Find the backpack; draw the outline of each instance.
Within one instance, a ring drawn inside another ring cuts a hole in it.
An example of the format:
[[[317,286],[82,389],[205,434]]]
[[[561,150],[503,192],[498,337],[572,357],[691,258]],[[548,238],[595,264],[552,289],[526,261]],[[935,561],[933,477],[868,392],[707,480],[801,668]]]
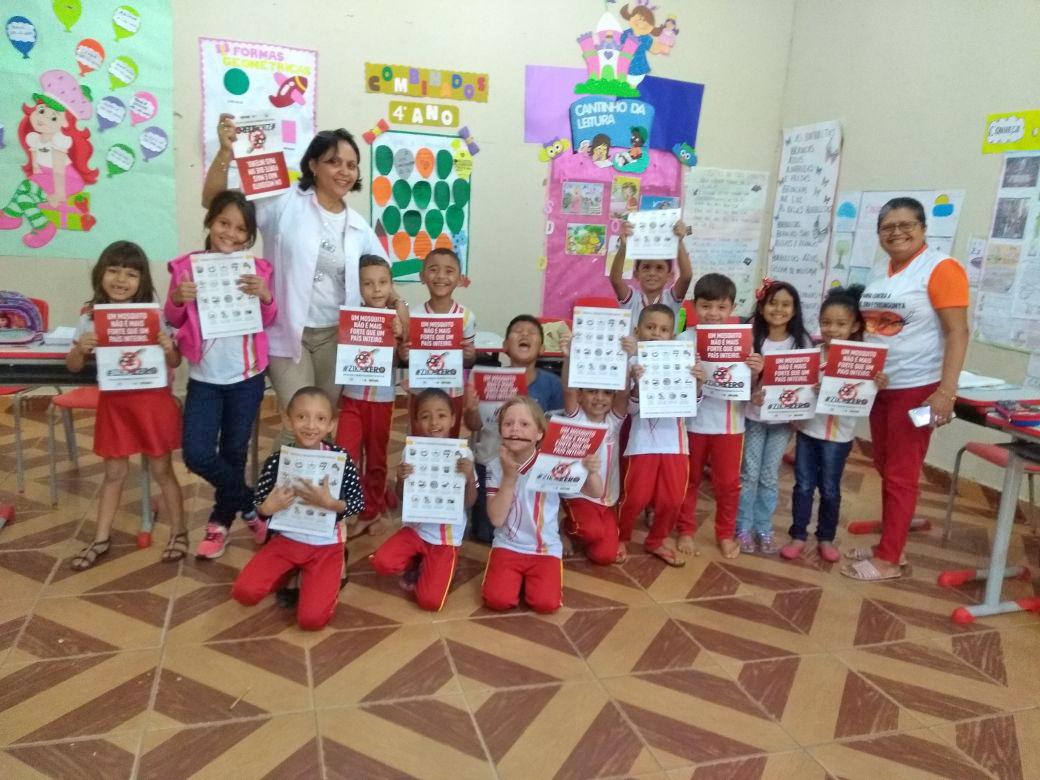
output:
[[[35,340],[44,329],[42,314],[34,301],[18,292],[0,290],[0,344],[23,344]]]

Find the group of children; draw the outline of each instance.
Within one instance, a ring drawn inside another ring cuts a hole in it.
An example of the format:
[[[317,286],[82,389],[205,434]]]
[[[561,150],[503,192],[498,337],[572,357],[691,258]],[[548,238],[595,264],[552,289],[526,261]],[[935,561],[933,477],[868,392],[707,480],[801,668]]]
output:
[[[716,504],[714,531],[722,555],[731,559],[743,552],[776,553],[771,521],[777,504],[777,474],[793,428],[797,428],[796,475],[789,543],[778,551],[789,560],[804,554],[815,491],[821,493],[816,532],[820,557],[835,561],[841,475],[853,437],[853,420],[823,415],[793,426],[759,419],[760,390],[747,403],[700,396],[706,373],[699,362],[689,367],[697,382],[698,406],[695,418],[643,419],[639,413],[637,342],[676,339],[676,318],[693,276],[690,261],[680,240],[674,280],[671,261],[635,259],[636,290],[621,278],[630,226],[625,225],[610,275],[620,306],[631,310],[635,329],[619,346],[630,356],[627,386],[618,392],[569,386],[570,338],[562,337],[563,379],[537,365],[545,341],[541,321],[528,314],[511,319],[502,346],[512,366],[524,369],[527,393],[504,402],[494,420],[482,420],[474,388],[412,390],[409,427],[414,436],[457,437],[464,421],[472,436],[474,461],[460,456],[455,467],[465,478],[465,506],[471,510],[470,537],[492,544],[482,587],[483,600],[490,609],[507,610],[524,601],[537,612],[552,612],[562,604],[562,557],[565,546],[578,545],[592,562],[605,565],[626,560],[637,519],[650,509],[645,551],[676,567],[693,553],[699,485],[708,465]],[[170,463],[172,451],[182,446],[185,464],[215,487],[214,506],[195,556],[209,560],[223,555],[231,522],[239,515],[261,545],[232,588],[235,600],[252,605],[299,575],[298,622],[303,629],[320,629],[331,619],[345,576],[347,536],[384,533],[387,510],[396,506],[413,467],[404,461],[389,485],[387,459],[396,388],[345,387],[338,400],[309,385],[280,402],[293,447],[349,452],[342,484],[330,491],[328,480],[278,485],[279,451],[267,458],[255,489],[243,478],[248,443],[262,399],[268,355],[264,332],[203,340],[189,255],[170,262],[171,283],[163,314],[172,330],[158,336],[170,369],[189,359],[188,390],[182,414],[169,388],[100,393],[94,447],[105,463],[94,540],[71,561],[74,570],[88,569],[109,550],[111,529],[132,454],[144,453],[161,488],[161,508],[172,529],[161,560],[175,563],[189,552],[180,488]],[[465,367],[475,363],[476,316],[452,297],[462,278],[459,260],[450,249],[434,249],[425,259],[421,275],[430,299],[409,309],[394,288],[388,261],[372,254],[360,258],[359,284],[364,306],[394,310],[398,357],[408,359],[408,316],[429,313],[461,315]],[[440,610],[448,595],[463,534],[450,524],[406,523],[369,557],[376,572],[398,576],[423,609]],[[542,491],[528,478],[546,428],[547,413],[606,426],[604,443],[583,461],[588,477],[576,498]],[[93,291],[66,363],[78,372],[97,342],[91,319],[94,304],[152,302],[156,296],[144,253],[131,242],[116,242],[103,252],[92,272]],[[765,279],[752,317],[754,349],[746,365],[757,376],[768,352],[811,346],[794,286]],[[253,203],[229,190],[215,197],[205,218],[207,252],[245,251],[254,243],[257,227]],[[820,309],[823,361],[832,339],[861,339],[864,326],[855,289],[831,291]],[[697,323],[732,323],[736,289],[729,278],[712,272],[699,278],[692,294]],[[325,535],[270,531],[267,520],[295,501],[337,514],[337,522]],[[256,273],[239,277],[239,290],[258,299],[265,327],[277,317],[270,264],[257,258]],[[675,235],[686,235],[686,226],[677,222]],[[694,339],[692,326],[677,338]]]

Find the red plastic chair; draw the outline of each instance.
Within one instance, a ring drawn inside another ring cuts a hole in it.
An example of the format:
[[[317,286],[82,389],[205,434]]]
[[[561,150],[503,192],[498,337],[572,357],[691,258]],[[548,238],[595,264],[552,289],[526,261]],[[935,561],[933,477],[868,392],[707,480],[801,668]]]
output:
[[[0,386],[0,396],[14,396],[12,400],[12,412],[15,434],[16,482],[18,493],[24,492],[25,485],[23,444],[21,423],[22,403],[23,396],[34,388],[30,386]],[[44,332],[49,328],[49,304],[42,299],[29,298],[37,307],[40,313]]]
[[[1009,459],[1009,454],[1006,447],[996,444],[974,441],[966,443],[958,452],[955,461],[944,521],[943,538],[943,543],[948,541],[951,531],[951,522],[953,506],[956,496],[957,486],[962,457],[966,451],[999,468],[1006,469]],[[1040,465],[1027,462],[1024,466],[1024,472],[1027,476],[1029,501],[1032,518],[1033,533],[1037,532],[1040,521],[1040,515],[1037,514],[1034,487],[1034,477],[1040,473]]]

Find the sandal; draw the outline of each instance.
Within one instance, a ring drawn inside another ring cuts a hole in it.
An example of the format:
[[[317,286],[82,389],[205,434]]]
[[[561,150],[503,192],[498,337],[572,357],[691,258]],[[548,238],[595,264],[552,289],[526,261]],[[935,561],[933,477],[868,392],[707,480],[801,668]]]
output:
[[[686,561],[678,556],[675,551],[667,547],[662,546],[652,550],[648,550],[649,553],[657,557],[669,566],[675,568],[681,568],[686,565]]]
[[[853,561],[858,561],[871,560],[876,556],[873,547],[858,547],[845,550],[843,554],[846,559]],[[901,567],[906,567],[909,563],[904,553],[897,564]]]
[[[876,582],[900,578],[904,575],[901,568],[897,568],[893,571],[886,573],[878,569],[872,560],[860,560],[845,565],[840,569],[841,574],[851,579],[864,582]]]
[[[161,556],[161,561],[165,563],[171,563],[179,561],[185,558],[188,553],[189,547],[188,531],[183,531],[172,535]]]
[[[94,566],[97,560],[109,552],[111,545],[110,539],[106,539],[93,542],[78,553],[71,561],[71,569],[75,571],[84,571]]]

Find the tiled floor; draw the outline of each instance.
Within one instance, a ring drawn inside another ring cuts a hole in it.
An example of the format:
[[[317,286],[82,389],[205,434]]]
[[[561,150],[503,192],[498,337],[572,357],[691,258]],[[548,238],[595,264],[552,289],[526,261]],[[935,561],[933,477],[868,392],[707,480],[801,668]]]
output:
[[[81,469],[62,468],[60,506],[49,507],[43,415],[34,412],[26,423],[29,481],[25,495],[16,494],[10,416],[0,415],[0,501],[17,503],[17,519],[0,532],[0,777],[21,777],[561,778],[622,777],[683,778],[795,778],[1040,777],[1040,617],[1021,614],[983,620],[965,629],[949,621],[954,607],[980,599],[978,585],[948,591],[933,584],[940,569],[982,565],[993,508],[970,484],[959,501],[955,539],[945,548],[936,532],[912,536],[912,577],[886,584],[857,585],[816,559],[794,564],[752,556],[724,562],[701,531],[702,554],[679,571],[639,554],[622,567],[597,568],[576,557],[565,563],[565,608],[554,616],[494,615],[480,607],[479,588],[487,548],[466,543],[446,610],[436,615],[419,611],[391,580],[374,575],[365,558],[380,540],[365,537],[351,544],[351,579],[330,629],[305,635],[271,599],[249,610],[229,600],[229,583],[253,551],[252,541],[240,531],[221,560],[164,565],[157,559],[168,534],[161,526],[152,549],[135,548],[139,487],[131,474],[113,550],[94,570],[76,574],[67,565],[89,533],[101,468],[89,451],[91,417],[79,418]],[[845,479],[845,518],[871,517],[878,509],[878,481],[862,452],[854,452]],[[209,490],[181,470],[196,540],[208,512]],[[1026,530],[1015,535],[1011,558],[1036,563],[1040,541]],[[924,483],[920,515],[940,518],[945,491]],[[783,532],[792,474],[785,466],[778,531]],[[1009,595],[1032,595],[1040,582],[1010,582]],[[713,506],[706,496],[698,514],[706,518]]]

